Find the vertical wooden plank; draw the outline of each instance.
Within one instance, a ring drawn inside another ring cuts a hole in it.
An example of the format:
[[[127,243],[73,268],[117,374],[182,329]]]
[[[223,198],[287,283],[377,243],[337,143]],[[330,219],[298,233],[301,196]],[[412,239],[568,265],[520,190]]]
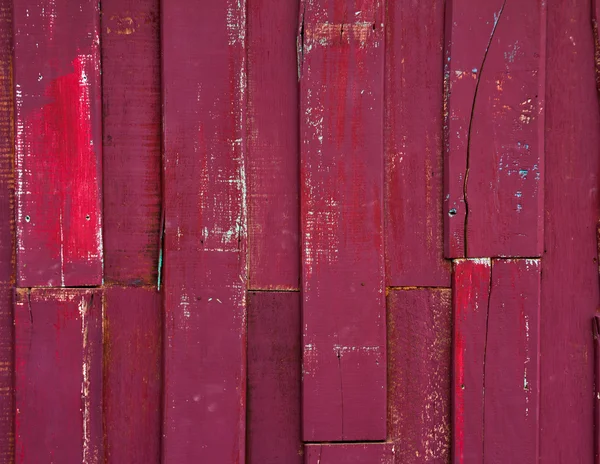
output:
[[[423,462],[450,463],[451,414],[452,316],[451,289],[405,289],[388,291],[388,394],[389,434],[395,446],[395,462],[403,464],[419,464]]]
[[[310,444],[305,446],[305,464],[337,464],[341,463],[348,464],[394,464],[394,446],[388,443],[370,443],[366,444],[354,443],[352,444]]]
[[[248,416],[247,424],[248,450],[248,464],[302,464],[301,411],[301,355],[300,342],[301,334],[300,295],[296,292],[249,292],[248,297]]]
[[[16,368],[16,446],[15,459],[17,463],[68,462],[103,463],[102,439],[102,295],[100,291],[87,289],[35,289],[31,290],[21,289],[16,292],[15,310]]]
[[[164,400],[162,462],[195,462],[242,463],[245,459],[246,340],[246,232],[245,119],[245,1],[231,0],[198,4],[190,0],[169,0],[161,3],[165,171],[165,289]]]
[[[348,0],[307,0],[302,3],[299,44],[301,103],[301,201],[303,320],[303,434],[305,441],[328,441],[381,440],[386,438],[386,367],[384,273],[382,228],[383,174],[383,66],[384,60],[383,1],[369,0],[358,5]]]
[[[522,2],[453,0],[447,5],[446,52],[446,97],[445,202],[444,206],[445,232],[445,252],[447,257],[521,256],[525,257],[540,256],[543,248],[544,95],[545,91],[546,4],[537,0],[527,0]]]
[[[386,11],[385,140],[385,225],[386,277],[388,286],[450,286],[450,264],[443,259],[443,231],[442,208],[443,182],[442,126],[443,82],[444,1],[418,2],[403,0],[388,0]]]
[[[161,361],[162,295],[152,288],[131,288],[111,287],[104,290],[104,393],[103,397],[105,432],[105,451],[107,463],[160,464],[161,394]]]
[[[248,4],[248,210],[249,289],[298,289],[300,285],[299,215],[299,134],[298,65],[296,58],[296,32],[298,20],[298,0],[282,2],[277,0],[250,0]]]
[[[98,2],[91,0],[14,0],[14,4],[16,121],[17,245],[18,282],[20,287],[43,286],[94,286],[102,283],[101,184],[101,131],[99,29]]]
[[[161,210],[161,124],[159,0],[102,0],[102,61],[103,131],[103,170],[108,186],[104,193],[104,275],[107,282],[131,285],[156,285],[157,280]]]

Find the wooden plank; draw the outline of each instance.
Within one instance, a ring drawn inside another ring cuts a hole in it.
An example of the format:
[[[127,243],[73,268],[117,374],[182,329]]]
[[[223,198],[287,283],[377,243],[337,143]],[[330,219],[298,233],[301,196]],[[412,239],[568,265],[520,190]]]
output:
[[[383,68],[384,58],[383,3],[378,0],[369,0],[357,5],[349,0],[303,1],[299,41],[301,104],[301,206],[303,318],[303,436],[305,441],[355,441],[382,440],[386,438],[386,369],[383,231]]]
[[[200,7],[192,0],[168,0],[161,4],[165,170],[164,174],[165,206],[165,302],[164,393],[162,462],[197,462],[236,463],[245,461],[246,335],[246,234],[245,117],[245,1],[205,2]]]
[[[15,309],[15,325],[16,353],[15,357],[16,407],[16,446],[15,459],[17,463],[68,462],[103,463],[102,395],[102,291],[89,289],[19,289],[16,294]]]
[[[590,22],[591,6],[589,1],[548,3],[548,48],[546,115],[546,139],[545,252],[542,262],[541,377],[542,392],[540,422],[541,463],[591,461],[594,452],[592,427],[593,419],[593,343],[590,334],[590,320],[596,313],[600,296],[598,281],[597,246],[595,235],[598,218],[598,185],[600,133],[600,121],[594,71],[594,38]]]
[[[394,464],[394,446],[388,443],[368,443],[366,444],[356,443],[350,444],[309,444],[304,447],[305,464],[337,464],[341,463],[348,464]]]
[[[161,395],[161,380],[162,358],[161,348],[162,320],[162,295],[153,288],[109,287],[104,292],[104,391],[103,398],[104,412],[106,457],[108,463],[133,463],[145,464],[160,463]]]
[[[247,427],[248,453],[248,464],[302,464],[301,413],[301,350],[300,346],[301,330],[300,295],[296,292],[249,292],[248,297],[248,415]]]
[[[594,344],[594,464],[600,464],[600,316],[596,315],[592,320],[592,325]]]
[[[21,287],[44,286],[94,286],[102,283],[101,130],[99,23],[98,1],[90,0],[14,0],[14,27],[15,35],[14,68],[16,103],[16,143],[17,255],[18,283]]]
[[[527,0],[522,2],[453,0],[447,5],[446,54],[446,96],[445,203],[444,208],[445,230],[445,252],[447,257],[484,257],[488,256],[529,257],[540,256],[543,249],[544,96],[545,92],[546,4],[537,0]]]
[[[299,209],[299,133],[298,66],[296,58],[296,31],[298,20],[298,0],[282,2],[277,0],[257,0],[248,3],[248,146],[247,150],[248,168],[248,213],[249,285],[250,289],[298,289],[300,285]]]
[[[389,434],[395,446],[395,462],[405,464],[418,464],[425,462],[450,463],[451,418],[452,315],[451,289],[403,289],[388,291],[388,414]]]
[[[107,282],[128,285],[156,285],[157,280],[161,210],[161,114],[159,0],[102,0],[102,85],[103,107],[103,171],[109,186],[104,193],[104,277]]]
[[[450,263],[443,258],[443,222],[442,215],[443,175],[442,130],[443,73],[444,1],[418,2],[403,0],[387,0],[386,19],[385,130],[385,234],[386,276],[388,286],[450,286]]]

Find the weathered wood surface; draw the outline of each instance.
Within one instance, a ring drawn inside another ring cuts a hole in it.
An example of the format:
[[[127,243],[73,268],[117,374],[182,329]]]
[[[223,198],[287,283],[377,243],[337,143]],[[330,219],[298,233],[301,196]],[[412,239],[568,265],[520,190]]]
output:
[[[445,127],[446,133],[445,162],[445,252],[447,257],[486,257],[490,256],[529,257],[540,256],[543,248],[544,96],[545,92],[546,4],[537,0],[526,0],[521,2],[452,0],[446,6],[446,78]]]
[[[107,282],[128,285],[156,285],[157,281],[161,212],[161,118],[159,0],[103,0],[102,5],[102,86],[103,108],[103,171],[107,187],[104,192],[104,229],[104,275]]]
[[[299,41],[301,111],[300,127],[301,145],[301,210],[303,319],[303,439],[309,441],[382,440],[386,438],[386,366],[383,234],[383,85],[384,58],[383,1],[369,0],[358,5],[348,0],[308,1],[302,2]]]
[[[18,283],[20,287],[43,286],[94,286],[102,283],[101,182],[101,128],[99,21],[98,2],[90,0],[14,0],[14,70],[16,105],[16,149],[17,249]]]
[[[248,223],[249,289],[296,289],[300,288],[299,197],[299,137],[298,64],[296,58],[296,35],[299,1],[257,0],[248,3],[248,128],[247,149],[248,171]]]
[[[309,444],[304,447],[305,464],[394,464],[394,446],[388,443],[369,443],[365,444],[357,443],[349,444]]]
[[[442,217],[443,169],[442,143],[443,73],[444,1],[418,2],[407,0],[387,0],[386,16],[385,129],[385,209],[385,230],[386,278],[388,286],[437,286],[448,287],[450,283],[450,264],[443,259],[443,221]]]
[[[102,294],[100,290],[82,289],[21,289],[16,292],[15,310],[15,368],[16,428],[15,463],[59,462],[64,463],[103,463],[102,398]]]
[[[164,401],[162,458],[164,462],[187,462],[241,463],[245,458],[246,340],[246,234],[245,115],[245,2],[232,0],[198,4],[190,0],[168,0],[161,3],[165,170],[164,174],[165,210],[164,266],[165,302],[164,377]],[[190,37],[194,37],[195,46],[190,46]]]

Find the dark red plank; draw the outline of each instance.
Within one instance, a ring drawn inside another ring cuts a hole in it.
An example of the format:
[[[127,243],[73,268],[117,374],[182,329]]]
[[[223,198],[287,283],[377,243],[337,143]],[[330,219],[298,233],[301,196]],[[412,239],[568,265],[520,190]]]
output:
[[[409,289],[388,291],[388,383],[389,433],[395,446],[395,462],[399,464],[419,464],[425,462],[445,464],[450,462],[451,425],[451,391],[452,323],[451,289]]]
[[[303,2],[299,41],[301,104],[301,206],[303,298],[303,436],[305,441],[327,441],[382,440],[386,438],[386,370],[384,273],[382,224],[383,168],[383,72],[384,55],[383,2],[368,0],[358,5],[349,0]]]
[[[394,464],[394,446],[388,443],[370,443],[364,444],[356,443],[354,444],[310,444],[305,446],[304,451],[305,458],[303,463],[308,464]]]
[[[22,463],[60,462],[69,463],[103,463],[102,439],[102,295],[100,291],[87,289],[34,289],[30,291],[22,289],[17,291],[15,304],[16,372],[16,443],[15,462]]]
[[[286,1],[272,0],[253,0],[248,3],[248,131],[247,148],[248,170],[248,213],[249,285],[250,289],[298,289],[300,285],[300,257],[298,224],[299,220],[299,139],[298,65],[296,57],[296,36],[299,0]]]
[[[104,394],[103,398],[104,412],[106,454],[108,463],[133,463],[145,464],[160,463],[161,394],[161,361],[162,295],[152,288],[127,288],[113,287],[105,289],[104,296]]]
[[[245,459],[246,338],[246,231],[245,120],[245,1],[203,2],[201,8],[192,0],[168,0],[161,4],[165,171],[165,263],[164,415],[163,421],[162,462],[242,463]]]
[[[101,127],[99,28],[98,2],[91,0],[14,0],[14,29],[15,33],[14,70],[16,100],[17,246],[18,282],[20,287],[43,286],[92,286],[102,283],[101,184]]]
[[[301,334],[300,295],[296,292],[249,292],[248,297],[248,417],[247,425],[248,453],[248,464],[302,464],[301,413],[301,353],[300,342]]]
[[[521,2],[453,0],[446,6],[446,99],[445,200],[444,207],[445,229],[445,252],[447,257],[524,256],[540,256],[543,248],[543,225],[544,115],[546,27],[545,2],[526,0]]]
[[[594,429],[594,464],[600,464],[600,316],[596,315],[592,320],[592,325],[594,344]]]
[[[102,0],[102,42],[103,150],[103,171],[107,187],[104,193],[104,275],[107,282],[131,285],[156,285],[157,280],[161,210],[161,122],[159,0]]]
[[[444,1],[418,2],[407,0],[387,0],[386,27],[385,123],[386,237],[386,278],[388,286],[450,286],[450,264],[443,259],[443,223],[442,216],[443,172],[442,138],[443,74]]]

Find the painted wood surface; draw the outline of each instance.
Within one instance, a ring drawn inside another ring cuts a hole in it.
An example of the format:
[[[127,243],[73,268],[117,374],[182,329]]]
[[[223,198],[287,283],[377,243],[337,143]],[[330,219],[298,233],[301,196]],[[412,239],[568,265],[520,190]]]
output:
[[[301,6],[299,41],[301,112],[300,126],[301,146],[301,205],[303,324],[303,436],[306,441],[382,440],[386,438],[386,367],[384,271],[383,252],[383,70],[384,60],[383,1],[369,0],[358,5],[348,0],[306,1]]]
[[[594,438],[594,464],[600,464],[600,316],[596,315],[592,320],[592,329],[594,344]]]
[[[296,292],[249,292],[248,297],[248,378],[247,463],[252,464],[299,464],[303,463],[301,429],[301,334],[300,294]]]
[[[162,321],[162,295],[152,288],[112,287],[104,290],[104,339],[103,356],[104,366],[103,413],[105,428],[105,455],[108,463],[160,464],[161,419]]]
[[[15,463],[68,462],[103,463],[102,398],[102,294],[100,290],[82,289],[19,289],[16,293],[15,308],[15,368],[16,428]]]
[[[107,282],[130,285],[156,285],[157,281],[161,217],[161,117],[159,0],[103,0],[102,5],[102,86],[103,108],[103,170],[106,188],[104,194],[104,275]]]
[[[385,234],[386,278],[388,286],[435,286],[450,287],[450,264],[443,259],[443,221],[442,216],[443,170],[442,139],[443,76],[444,1],[418,2],[407,0],[387,0],[386,16],[385,111]]]
[[[388,443],[368,443],[366,444],[356,443],[350,444],[309,444],[304,447],[305,464],[394,464],[394,446]]]
[[[99,21],[98,2],[90,0],[14,0],[14,70],[16,105],[16,149],[17,249],[18,283],[20,287],[43,286],[94,286],[102,283],[101,182],[101,128]]]
[[[248,166],[248,223],[249,289],[298,289],[300,285],[299,205],[299,129],[298,64],[296,58],[296,35],[299,1],[255,0],[248,2],[248,104],[247,108],[248,122],[247,154]]]
[[[452,0],[446,7],[446,80],[445,123],[446,137],[445,160],[445,252],[447,257],[533,257],[541,255],[543,247],[544,99],[545,90],[546,4],[537,0],[514,2],[499,0],[480,2],[468,0]]]
[[[407,289],[389,290],[388,297],[388,421],[389,434],[394,444],[395,464],[419,464],[425,462],[444,464],[450,463],[451,427],[451,402],[452,322],[451,289]]]
[[[165,276],[164,401],[162,456],[164,462],[201,462],[230,463],[245,462],[246,342],[246,235],[245,116],[244,111],[246,82],[245,59],[246,3],[230,0],[199,5],[189,0],[169,0],[161,3],[165,170],[164,174],[165,210],[164,266]],[[200,46],[190,47],[190,36]]]

